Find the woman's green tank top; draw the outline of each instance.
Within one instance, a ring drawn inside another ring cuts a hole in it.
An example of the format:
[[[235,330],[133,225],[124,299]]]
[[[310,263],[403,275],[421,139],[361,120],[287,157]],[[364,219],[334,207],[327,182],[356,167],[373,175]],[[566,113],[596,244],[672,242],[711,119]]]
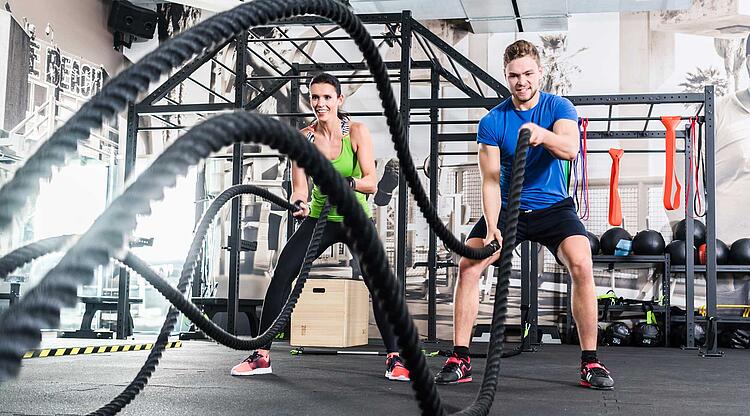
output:
[[[331,162],[335,169],[344,177],[362,178],[362,174],[361,169],[358,163],[356,154],[353,150],[349,130],[348,119],[342,120],[342,131],[345,135],[342,139],[342,148],[338,157]],[[314,218],[319,217],[327,198],[327,196],[322,193],[317,184],[315,184],[312,193],[312,200],[310,206],[310,216]],[[371,212],[365,194],[359,192],[355,192],[356,197],[362,206],[367,217],[371,217]],[[329,212],[328,221],[335,222],[343,222],[343,217],[337,211],[334,205]],[[312,141],[314,134],[310,133],[307,138]]]

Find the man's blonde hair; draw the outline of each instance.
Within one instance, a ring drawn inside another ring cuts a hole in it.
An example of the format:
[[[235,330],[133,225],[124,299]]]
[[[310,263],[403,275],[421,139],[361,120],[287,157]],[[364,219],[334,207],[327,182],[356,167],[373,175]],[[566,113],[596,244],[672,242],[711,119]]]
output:
[[[513,60],[527,56],[530,56],[541,66],[538,49],[531,43],[525,40],[519,40],[506,47],[504,54],[504,68]]]

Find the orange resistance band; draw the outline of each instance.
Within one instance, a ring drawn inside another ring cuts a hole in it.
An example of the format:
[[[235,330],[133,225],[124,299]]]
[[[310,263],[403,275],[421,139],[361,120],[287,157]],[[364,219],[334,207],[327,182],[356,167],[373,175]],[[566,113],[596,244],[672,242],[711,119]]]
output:
[[[675,129],[681,118],[678,116],[662,116],[661,121],[666,129],[666,146],[665,150],[666,156],[666,164],[664,186],[664,194],[663,199],[664,207],[668,210],[677,210],[680,206],[680,196],[681,186],[675,171],[676,147],[676,136]]]
[[[610,189],[609,210],[608,219],[611,226],[622,226],[622,220],[621,201],[618,188],[619,176],[619,163],[624,153],[623,149],[610,148],[609,153],[612,158],[612,164],[610,180]]]

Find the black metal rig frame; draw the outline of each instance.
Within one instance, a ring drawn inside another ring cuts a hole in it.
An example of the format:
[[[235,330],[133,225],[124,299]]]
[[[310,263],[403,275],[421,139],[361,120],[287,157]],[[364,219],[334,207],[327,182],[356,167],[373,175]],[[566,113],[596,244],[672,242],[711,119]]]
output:
[[[664,139],[665,131],[648,131],[650,121],[658,121],[661,117],[652,117],[652,112],[655,104],[699,104],[698,112],[683,117],[683,121],[693,116],[698,119],[698,135],[702,134],[705,141],[705,174],[707,246],[706,287],[707,317],[716,318],[716,291],[717,265],[716,261],[715,160],[714,132],[715,126],[715,98],[713,86],[705,86],[703,93],[651,94],[636,94],[568,97],[576,106],[601,105],[609,105],[609,116],[598,120],[607,121],[607,131],[588,133],[588,137],[594,140],[619,139]],[[686,265],[684,269],[686,276],[686,348],[694,348],[695,344],[693,328],[695,324],[694,313],[694,285],[696,269],[692,250],[686,250]],[[691,160],[696,149],[692,148],[689,125],[683,131],[677,131],[677,139],[683,139],[684,147],[685,191],[688,195],[684,212],[687,219],[692,219],[694,215],[694,208],[695,191],[691,182]],[[664,271],[662,289],[665,305],[665,333],[671,323],[669,291],[669,277],[678,269],[671,264],[667,254],[664,260],[659,259],[656,263],[663,263]],[[649,104],[648,114],[644,117],[612,117],[612,106],[624,104]],[[710,319],[704,356],[719,354],[717,347],[717,328],[715,319]],[[645,121],[642,131],[610,131],[611,121]],[[687,220],[686,247],[694,247],[693,221]],[[652,256],[631,256],[626,262],[640,263],[653,261]],[[629,149],[627,153],[652,153],[653,149]],[[609,262],[602,256],[594,261]]]
[[[330,22],[323,19],[306,17],[284,21],[279,26],[300,25],[312,27],[318,36],[293,39],[284,33],[283,38],[262,38],[252,30],[233,40],[238,52],[233,70],[216,59],[216,54],[228,44],[221,45],[215,50],[194,58],[139,103],[129,106],[127,118],[127,141],[125,153],[125,178],[132,173],[136,159],[137,135],[139,131],[156,130],[180,130],[188,128],[174,123],[163,116],[171,114],[202,114],[240,109],[254,110],[289,84],[289,111],[272,115],[288,118],[292,125],[299,126],[300,118],[314,115],[299,111],[300,86],[315,72],[326,71],[336,74],[343,82],[372,83],[371,77],[357,74],[346,75],[341,73],[367,69],[364,63],[348,61],[333,45],[333,41],[347,40],[349,36],[335,36],[333,31],[319,30],[318,26],[331,26]],[[384,26],[387,32],[372,37],[402,48],[400,60],[385,63],[392,72],[392,82],[400,87],[400,111],[404,121],[409,125],[411,116],[429,115],[433,133],[437,134],[438,109],[455,107],[439,95],[438,81],[443,78],[465,94],[471,106],[493,106],[509,93],[503,85],[423,25],[412,18],[409,10],[399,13],[359,15],[363,23]],[[239,259],[243,245],[240,236],[240,202],[234,199],[231,210],[231,234],[229,238],[230,261],[228,299],[228,330],[236,333],[236,318],[238,309]],[[235,96],[232,102],[190,76],[206,63],[219,66],[235,75]],[[396,273],[403,283],[406,274],[405,251],[408,200],[405,182],[401,176],[398,189]],[[166,96],[182,83],[190,81],[210,93],[210,98],[208,103],[180,104]],[[301,48],[300,43],[323,42],[333,50],[339,59],[334,62],[317,62]],[[124,325],[119,325],[127,314],[129,279],[123,270],[119,283],[118,320],[118,338],[125,338]],[[289,42],[308,59],[310,63],[292,63],[266,44],[272,42]],[[234,145],[232,156],[233,185],[240,183],[244,153],[241,145]],[[435,339],[435,265],[433,256],[430,279],[432,297],[429,314],[431,322],[428,338]],[[411,99],[410,88],[412,84],[432,84],[432,94],[429,100]],[[251,60],[264,63],[274,74],[251,76],[247,72],[247,65]],[[248,43],[262,44],[265,52],[272,54],[285,64],[284,68],[272,64],[254,49],[248,47]],[[412,79],[412,69],[429,70],[430,79]],[[162,126],[141,126],[140,118],[146,116],[161,122]],[[351,116],[381,116],[382,112],[351,111]],[[418,47],[423,51],[426,60],[413,60],[412,49]],[[196,276],[193,286],[193,296],[199,295],[201,276]],[[437,187],[430,187],[432,201],[437,199]],[[451,63],[448,69],[441,62],[441,58]],[[429,110],[423,113],[415,113],[417,109]],[[431,244],[434,253],[434,235]]]
[[[706,356],[721,355],[717,348],[716,303],[716,278],[717,268],[715,252],[715,168],[714,125],[715,121],[714,86],[706,86],[703,93],[653,94],[644,94],[585,96],[568,97],[576,106],[597,105],[609,105],[609,117],[591,118],[590,121],[607,121],[607,131],[588,131],[588,138],[593,140],[622,139],[640,139],[659,140],[665,137],[665,131],[648,131],[648,126],[651,121],[659,121],[660,117],[651,116],[655,104],[696,104],[700,107],[695,115],[682,116],[683,121],[693,116],[698,120],[698,134],[705,138],[705,184],[707,240],[707,266],[694,266],[693,250],[686,250],[686,266],[676,266],[671,264],[669,256],[640,256],[634,255],[625,257],[607,256],[594,256],[594,262],[600,264],[608,264],[611,269],[615,264],[624,265],[639,263],[652,263],[660,266],[663,270],[662,295],[664,304],[658,311],[664,314],[664,331],[668,337],[670,324],[682,317],[671,317],[669,287],[671,275],[678,272],[685,272],[686,312],[686,348],[695,349],[694,329],[695,321],[694,289],[695,273],[701,271],[706,272],[706,297],[708,322],[706,348],[702,353]],[[649,104],[648,114],[643,117],[612,117],[612,106],[620,104]],[[690,137],[690,127],[686,126],[685,130],[678,130],[676,136],[684,142],[684,149],[677,152],[685,154],[684,162],[685,178],[691,178],[690,161],[695,151],[690,140],[684,140]],[[641,131],[610,131],[611,121],[642,121],[646,123]],[[685,218],[693,218],[695,193],[692,184],[686,179],[685,190],[689,195],[685,208]],[[687,221],[686,245],[691,248],[694,244],[693,237],[693,221]],[[663,150],[628,148],[627,153],[663,153]],[[599,153],[608,152],[602,149]]]
[[[662,130],[648,130],[649,124],[661,118],[651,115],[656,104],[697,104],[699,108],[696,114],[684,116],[683,121],[692,116],[697,118],[700,126],[698,133],[705,139],[705,172],[707,247],[707,266],[694,266],[693,251],[686,252],[686,266],[671,266],[668,256],[632,256],[616,258],[612,256],[594,256],[595,263],[603,264],[654,263],[664,266],[663,296],[667,306],[663,310],[665,314],[665,326],[667,331],[672,320],[678,320],[682,317],[671,317],[669,311],[669,286],[670,273],[682,272],[686,274],[686,313],[687,348],[694,348],[694,284],[696,272],[706,273],[707,323],[707,341],[703,356],[720,356],[717,346],[717,323],[727,321],[716,316],[716,272],[748,271],[748,267],[736,266],[717,266],[715,252],[715,209],[714,86],[706,86],[703,93],[651,94],[627,94],[566,97],[578,108],[585,106],[608,106],[608,116],[588,119],[607,122],[607,129],[602,131],[589,131],[587,135],[592,141],[634,139],[664,140],[666,133]],[[524,338],[524,349],[530,349],[538,343],[538,326],[537,281],[539,275],[536,244],[522,245],[521,276],[521,308],[528,308],[528,318],[521,323],[522,327],[529,326],[528,337]],[[412,108],[427,108],[431,106],[446,108],[490,108],[499,103],[496,99],[475,97],[467,99],[414,100]],[[437,151],[439,142],[460,141],[472,142],[476,140],[475,134],[437,134],[437,126],[441,122],[431,116],[433,129],[430,162],[431,168],[438,165],[438,156],[444,154]],[[626,104],[649,105],[648,114],[642,117],[612,117],[613,106]],[[684,140],[690,133],[687,127],[685,131],[677,131],[677,138],[684,141],[685,167],[685,178],[691,178],[690,161],[693,151],[690,140]],[[430,242],[428,262],[430,266],[430,303],[434,302],[435,251],[434,236]],[[611,129],[613,121],[644,122],[643,130],[617,131]],[[685,218],[693,218],[694,192],[686,181],[686,192],[690,191]],[[693,221],[687,221],[687,247],[693,246]],[[628,148],[627,153],[656,153],[664,150]],[[437,181],[431,180],[431,198],[435,198],[437,194]],[[588,153],[601,153],[607,150],[592,150]]]
[[[273,115],[288,118],[292,125],[299,126],[301,118],[313,116],[299,111],[300,86],[315,72],[324,71],[336,74],[343,82],[373,83],[367,75],[341,73],[367,69],[363,63],[348,61],[331,42],[345,40],[349,36],[334,36],[335,30],[319,30],[318,26],[331,26],[325,19],[306,17],[285,21],[279,26],[300,25],[312,27],[318,35],[304,38],[263,38],[252,30],[233,40],[238,51],[234,69],[227,67],[214,57],[226,44],[193,59],[140,102],[129,107],[125,164],[125,178],[131,173],[135,163],[138,130],[186,129],[162,117],[168,114],[200,114],[241,109],[254,110],[289,84],[289,110]],[[474,125],[477,120],[439,120],[441,109],[492,108],[510,94],[502,84],[412,17],[408,10],[401,13],[371,14],[358,16],[367,24],[382,25],[387,31],[372,37],[401,47],[401,60],[386,62],[387,69],[394,71],[392,81],[400,87],[400,112],[406,125],[430,125],[430,166],[438,168],[439,144],[445,142],[474,142],[474,133],[439,133],[439,126],[445,124]],[[701,118],[706,145],[706,166],[708,263],[706,267],[707,285],[707,314],[716,334],[716,288],[714,168],[714,87],[707,87],[703,93],[576,96],[567,97],[577,106],[609,105],[608,130],[588,132],[589,139],[658,139],[664,137],[664,131],[648,131],[648,123],[659,118],[650,116],[653,105],[671,103],[699,103],[704,114]],[[228,297],[228,330],[235,332],[238,307],[239,260],[243,244],[240,237],[240,202],[234,199],[231,214],[231,234],[229,238],[230,262]],[[235,74],[235,96],[233,102],[190,77],[198,68],[209,62]],[[408,199],[405,182],[402,176],[399,180],[395,267],[396,274],[404,283],[406,274],[405,253]],[[529,323],[533,328],[527,342],[536,342],[536,278],[539,269],[530,257],[525,257],[522,280],[522,303],[530,308]],[[428,327],[427,340],[436,340],[436,277],[437,273],[436,240],[434,233],[430,233],[428,253]],[[209,103],[181,104],[167,98],[170,91],[189,80],[211,94]],[[317,62],[300,47],[300,43],[323,42],[334,51],[339,59],[334,62]],[[266,44],[272,42],[289,42],[311,62],[303,64],[290,62]],[[124,325],[120,325],[128,309],[128,279],[123,271],[119,284],[118,321],[118,338],[124,338]],[[646,117],[612,117],[612,106],[621,104],[648,104],[650,109]],[[688,250],[686,272],[687,310],[693,310],[694,265],[692,252]],[[239,184],[244,153],[241,145],[233,147],[233,184]],[[611,121],[646,121],[641,131],[610,131]],[[264,62],[273,74],[248,76],[247,65],[251,60]],[[285,64],[284,68],[272,64],[256,51],[248,47],[248,43],[259,44]],[[441,98],[440,85],[446,81],[464,94],[463,98]],[[411,85],[430,84],[430,98],[411,98]],[[163,126],[152,127],[140,126],[141,116],[149,116],[162,122]],[[694,347],[692,314],[687,313],[688,347]],[[429,79],[412,79],[412,69],[429,70]],[[432,201],[438,200],[437,181],[431,179],[429,192]],[[381,112],[351,111],[352,116],[381,116]],[[418,46],[428,60],[413,60],[412,53]],[[199,296],[201,276],[197,274],[193,286],[193,296]],[[687,161],[693,152],[687,139],[684,150]],[[692,222],[688,221],[688,247],[692,244]],[[693,217],[692,198],[688,203],[687,217]],[[708,354],[716,353],[716,342],[709,343]],[[441,58],[450,62],[448,68],[441,63]],[[686,138],[686,132],[678,132],[678,138]],[[425,115],[429,120],[412,120]],[[530,253],[537,250],[523,250]]]

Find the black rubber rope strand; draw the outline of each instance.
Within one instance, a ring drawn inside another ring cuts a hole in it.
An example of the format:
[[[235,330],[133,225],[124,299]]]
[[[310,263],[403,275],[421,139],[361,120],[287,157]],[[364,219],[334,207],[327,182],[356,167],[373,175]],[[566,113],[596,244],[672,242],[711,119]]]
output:
[[[235,349],[253,349],[264,345],[278,334],[288,321],[301,293],[320,243],[330,207],[325,205],[317,222],[296,284],[280,314],[269,329],[260,336],[250,340],[233,336],[207,319],[197,307],[185,298],[182,291],[173,287],[152,270],[149,265],[131,253],[124,258],[123,264],[140,274],[173,304],[180,305],[178,309],[183,312],[212,338],[223,344]],[[207,209],[198,225],[186,260],[178,287],[184,291],[192,278],[198,263],[201,247],[211,223],[222,207],[234,197],[244,194],[253,194],[292,211],[300,209],[282,198],[264,189],[251,185],[244,184],[231,187],[222,192]],[[131,401],[144,387],[157,365],[177,317],[169,315],[145,365],[124,392],[107,405],[92,413],[98,415],[115,414]],[[0,258],[0,279],[25,264],[47,254],[59,251],[76,236],[66,235],[41,240],[18,249]]]
[[[525,173],[526,159],[530,136],[530,130],[524,128],[519,134],[513,163],[508,200],[506,224],[501,251],[498,282],[496,286],[489,349],[484,376],[477,398],[471,406],[457,414],[462,415],[487,415],[492,405],[499,381],[501,358],[504,339],[507,304],[512,267],[513,253],[516,243],[518,218],[520,211],[520,203]]]
[[[472,254],[473,253],[475,254],[475,252],[470,252],[468,253],[462,253],[468,257],[473,257]],[[257,1],[252,4],[258,4],[262,2],[263,1]],[[391,126],[391,130],[395,130],[393,128],[393,125],[390,123],[388,124]],[[390,93],[392,99],[392,92],[390,91],[386,91],[386,93]],[[458,254],[463,254],[459,251],[461,250],[454,250],[460,253]],[[408,164],[411,161],[407,161]],[[314,3],[316,2],[312,2],[310,3]],[[485,252],[487,251],[489,250],[485,250]],[[396,129],[399,130],[401,129]],[[400,151],[399,153],[401,153]],[[439,226],[438,228],[440,228]],[[439,232],[438,234],[440,234]],[[354,39],[354,36],[353,37]],[[382,65],[382,62],[381,63]],[[389,118],[390,120],[390,117]],[[420,187],[421,189],[421,186]],[[424,212],[424,209],[423,210]]]
[[[237,141],[263,143],[287,154],[313,178],[341,214],[345,216],[345,223],[352,229],[349,238],[354,247],[366,249],[359,251],[365,271],[374,277],[370,283],[374,298],[387,297],[384,301],[389,319],[400,342],[407,365],[415,374],[415,387],[420,403],[432,397],[433,403],[425,404],[427,413],[436,414],[440,408],[433,381],[418,345],[418,334],[405,306],[398,281],[390,274],[384,250],[378,239],[374,227],[346,182],[325,157],[297,131],[283,123],[254,113],[239,112],[217,116],[192,129],[169,146],[111,205],[37,286],[29,291],[25,297],[0,317],[0,369],[5,377],[18,373],[22,354],[36,346],[40,328],[58,326],[60,307],[77,303],[76,290],[78,285],[90,281],[95,268],[124,253],[124,242],[135,226],[135,217],[150,214],[150,202],[163,198],[164,186],[173,186],[178,175],[184,175],[189,167],[196,164],[203,158]]]
[[[74,240],[78,236],[72,235],[62,235],[43,239],[26,245],[12,251],[0,258],[0,281],[17,269],[38,258],[53,252],[61,251],[65,246]]]
[[[131,402],[145,387],[160,361],[180,312],[182,312],[208,336],[220,343],[233,349],[246,350],[255,349],[265,345],[274,338],[287,324],[304,286],[319,246],[326,224],[330,206],[326,203],[316,223],[312,238],[308,246],[302,267],[295,286],[278,316],[273,323],[263,334],[251,339],[242,339],[227,332],[206,317],[184,294],[197,266],[201,247],[205,238],[209,225],[218,214],[221,207],[234,197],[249,189],[258,188],[251,185],[237,185],[226,190],[217,198],[205,212],[199,225],[196,230],[192,244],[185,262],[177,288],[172,287],[168,282],[160,277],[147,263],[130,252],[125,256],[122,263],[143,277],[172,303],[162,328],[146,361],[129,385],[116,397],[106,405],[88,414],[92,416],[108,416],[115,415]],[[288,208],[290,204],[281,198],[271,194],[283,204],[278,204]],[[297,207],[291,206],[295,212]]]
[[[164,152],[150,168],[122,195],[102,217],[110,217],[116,228],[133,228],[132,219],[140,213],[148,213],[148,196],[144,204],[144,195],[152,195],[155,191],[149,188],[159,188],[167,184],[173,184],[175,179],[169,180],[162,177],[185,172],[190,162],[197,163],[195,153],[209,153],[223,147],[221,141],[215,139],[229,136],[230,132],[222,131],[228,129],[236,134],[247,136],[250,132],[261,131],[281,131],[290,127],[273,120],[265,120],[255,115],[247,113],[237,113],[218,117],[192,130]],[[293,130],[286,130],[287,138],[296,136],[296,140],[280,140],[276,137],[262,137],[261,141],[287,153],[312,175],[321,185],[322,190],[329,195],[346,217],[345,223],[355,223],[359,220],[366,225],[365,231],[374,236],[374,227],[364,216],[360,207],[341,177],[328,162],[312,145],[301,139],[299,133]],[[104,228],[108,218],[99,218],[92,228],[67,255],[56,269],[65,270],[67,258],[77,259],[73,252],[79,246],[93,252],[88,258],[97,258],[96,251],[101,251],[102,245],[98,244],[93,247],[85,243],[87,235],[103,234],[99,240],[106,240],[105,236],[114,237],[121,244],[123,232],[116,234]],[[370,258],[375,259],[376,267],[385,268],[386,274],[391,274],[386,261],[376,261],[385,259],[384,252],[377,238],[371,239],[369,245],[360,243],[368,240],[366,234],[364,239],[354,239],[356,249],[363,245],[365,250],[361,252],[364,270],[370,269]],[[397,296],[397,308],[388,308],[404,314],[408,321],[406,327],[395,325],[395,331],[399,337],[400,344],[408,343],[409,337],[405,337],[400,333],[407,332],[413,336],[412,348],[418,344],[412,321],[408,317],[401,297]],[[376,297],[379,290],[389,294],[388,285],[392,291],[401,292],[395,278],[391,275],[389,279],[377,279],[373,285]],[[404,355],[413,371],[418,370],[419,364],[424,364],[424,358],[418,348],[413,359],[409,357],[409,348],[404,348]],[[423,407],[426,413],[442,413],[441,406],[433,412]],[[350,233],[356,235],[360,228],[350,227]],[[370,257],[368,251],[375,246],[375,257]],[[162,198],[163,190],[155,193],[155,198]],[[32,292],[24,300],[35,299]],[[231,140],[225,140],[224,146],[231,144]],[[415,381],[415,389],[420,381],[418,377]],[[430,377],[427,381],[434,391]],[[45,287],[44,281],[36,289]],[[184,165],[175,168],[169,164]],[[201,144],[208,144],[210,148],[204,148]],[[352,216],[346,216],[347,211],[351,211]],[[393,320],[393,314],[389,314],[389,320]],[[430,394],[427,398],[438,396]],[[245,136],[244,141],[251,141]],[[119,208],[119,212],[111,213]],[[3,318],[2,325],[7,322]],[[118,218],[123,216],[131,219]],[[346,205],[347,199],[351,205]],[[119,244],[114,244],[115,250]],[[54,276],[54,270],[49,274]],[[54,278],[48,279],[54,283]],[[62,287],[61,293],[66,293]],[[421,358],[415,362],[414,358]]]

